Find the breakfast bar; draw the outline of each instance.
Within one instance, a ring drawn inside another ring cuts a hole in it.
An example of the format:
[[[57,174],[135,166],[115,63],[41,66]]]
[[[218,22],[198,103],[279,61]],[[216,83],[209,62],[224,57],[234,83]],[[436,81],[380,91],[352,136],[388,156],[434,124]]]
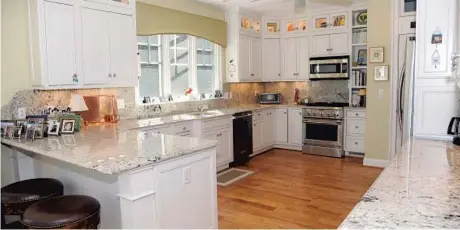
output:
[[[64,194],[78,194],[92,196],[101,203],[101,221],[100,228],[204,228],[217,228],[216,161],[216,141],[203,139],[156,134],[135,130],[120,131],[115,125],[108,125],[89,127],[79,133],[30,141],[11,139],[2,139],[2,183],[10,183],[21,180],[43,177],[58,179],[64,184]]]

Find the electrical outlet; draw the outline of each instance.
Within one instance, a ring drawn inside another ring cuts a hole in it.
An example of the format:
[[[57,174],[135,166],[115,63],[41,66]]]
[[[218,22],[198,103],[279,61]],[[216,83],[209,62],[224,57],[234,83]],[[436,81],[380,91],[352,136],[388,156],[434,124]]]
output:
[[[117,100],[117,105],[118,109],[124,109],[125,107],[125,100],[123,99],[117,99],[116,102]]]
[[[191,169],[190,167],[186,167],[184,168],[183,169],[183,184],[189,184],[191,181]]]
[[[22,107],[20,108],[18,108],[17,113],[18,120],[19,119],[26,119],[26,108]]]

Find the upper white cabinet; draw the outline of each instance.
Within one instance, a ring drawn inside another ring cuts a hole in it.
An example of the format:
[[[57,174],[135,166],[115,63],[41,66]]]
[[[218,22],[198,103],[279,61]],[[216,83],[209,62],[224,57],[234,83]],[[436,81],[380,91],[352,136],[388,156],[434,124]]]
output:
[[[136,37],[134,16],[135,12],[135,2],[131,0],[127,1],[97,0],[88,1],[84,0],[58,0],[53,1],[37,0],[28,2],[29,6],[29,12],[31,43],[31,59],[33,63],[32,74],[32,85],[37,88],[54,89],[101,87],[121,86],[133,86],[137,84],[136,69]]]
[[[300,37],[294,38],[286,38],[284,41],[284,80],[297,80],[308,79],[309,73],[309,44],[308,37]]]
[[[44,29],[44,34],[46,38],[45,47],[42,63],[43,72],[47,79],[43,79],[51,86],[61,86],[78,85],[82,75],[77,66],[78,56],[77,58],[76,35],[76,30],[77,28],[75,18],[77,13],[75,5],[70,5],[52,2],[43,2],[45,15],[44,22],[46,26]]]
[[[232,7],[226,14],[228,43],[226,51],[227,59],[227,82],[243,82],[262,81],[262,52],[261,29],[261,18],[257,13],[242,9],[238,7]]]
[[[345,55],[349,54],[348,33],[336,33],[338,34],[333,34],[313,35],[312,37],[311,56],[337,55]]]
[[[281,46],[279,38],[265,38],[263,41],[263,64],[264,68],[263,79],[265,81],[273,81],[281,79]]]
[[[458,1],[454,0],[440,0],[436,1],[426,0],[417,0],[417,26],[416,30],[417,34],[416,44],[418,53],[416,56],[417,68],[417,78],[448,78],[452,76],[451,66],[452,64],[452,53],[455,52],[456,34],[456,25],[458,13]]]
[[[264,29],[263,27],[264,34],[266,37],[273,36],[277,37],[280,33],[280,20],[278,19],[274,19],[266,18],[264,21]]]
[[[297,34],[307,33],[308,31],[308,24],[309,22],[307,18],[303,17],[301,18],[297,18],[285,19],[283,22],[282,33],[286,36]]]

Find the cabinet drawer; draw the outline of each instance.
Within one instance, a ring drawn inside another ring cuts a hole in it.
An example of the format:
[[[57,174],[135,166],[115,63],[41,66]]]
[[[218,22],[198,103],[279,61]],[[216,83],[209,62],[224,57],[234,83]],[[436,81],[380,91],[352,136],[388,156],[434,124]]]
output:
[[[362,137],[356,137],[348,136],[346,137],[345,146],[345,150],[348,151],[352,151],[364,153],[364,138]]]
[[[358,111],[351,110],[347,110],[346,113],[346,118],[364,118],[366,117],[366,113],[365,111],[361,111],[357,110]]]
[[[211,119],[203,121],[202,125],[202,129],[205,130],[211,130],[232,125],[232,119],[228,117],[227,118],[223,118]]]
[[[350,134],[364,134],[365,132],[365,121],[363,120],[347,120],[346,123],[346,132]]]
[[[263,119],[264,113],[264,111],[256,111],[254,112],[253,113],[253,121],[255,121]]]
[[[189,122],[185,123],[183,123],[175,124],[172,131],[174,134],[178,134],[186,132],[192,132],[193,130],[193,123]]]

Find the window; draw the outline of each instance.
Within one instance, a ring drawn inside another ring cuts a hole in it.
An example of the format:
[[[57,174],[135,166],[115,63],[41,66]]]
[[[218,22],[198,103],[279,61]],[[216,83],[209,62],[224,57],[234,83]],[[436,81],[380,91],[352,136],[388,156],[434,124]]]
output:
[[[191,87],[193,98],[199,98],[204,94],[206,98],[210,98],[214,91],[221,89],[220,74],[220,46],[205,39],[183,34],[170,34],[166,35],[138,36],[138,44],[140,63],[140,71],[138,91],[139,99],[142,102],[145,97],[164,100],[171,96],[176,100],[186,100],[190,97],[185,97],[185,90]]]

